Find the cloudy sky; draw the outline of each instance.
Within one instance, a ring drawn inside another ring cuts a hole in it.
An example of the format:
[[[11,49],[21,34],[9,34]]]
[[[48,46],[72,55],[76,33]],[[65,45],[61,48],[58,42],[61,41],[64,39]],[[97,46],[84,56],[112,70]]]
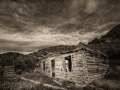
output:
[[[56,45],[76,45],[80,42],[86,43],[86,44],[93,39],[97,37],[99,37],[98,38],[106,33],[116,25],[120,23],[120,0],[0,0],[0,53],[11,51],[17,52],[25,54],[32,52],[45,47]]]

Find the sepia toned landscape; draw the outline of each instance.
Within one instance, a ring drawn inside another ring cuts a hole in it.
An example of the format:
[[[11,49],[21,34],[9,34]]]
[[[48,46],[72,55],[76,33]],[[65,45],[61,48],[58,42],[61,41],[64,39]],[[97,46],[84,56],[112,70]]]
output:
[[[120,6],[120,0],[58,0],[0,0],[0,90],[120,90],[120,18],[120,14],[119,10]]]

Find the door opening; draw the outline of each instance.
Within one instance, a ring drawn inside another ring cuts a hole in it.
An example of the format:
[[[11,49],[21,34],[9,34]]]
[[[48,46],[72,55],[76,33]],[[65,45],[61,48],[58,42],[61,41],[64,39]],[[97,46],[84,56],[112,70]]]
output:
[[[65,57],[65,68],[66,72],[71,72],[72,70],[72,62],[71,55],[67,57]]]
[[[52,77],[55,77],[55,60],[51,60],[51,68],[52,72],[51,70],[52,74]]]
[[[45,71],[45,61],[43,61],[43,71]]]

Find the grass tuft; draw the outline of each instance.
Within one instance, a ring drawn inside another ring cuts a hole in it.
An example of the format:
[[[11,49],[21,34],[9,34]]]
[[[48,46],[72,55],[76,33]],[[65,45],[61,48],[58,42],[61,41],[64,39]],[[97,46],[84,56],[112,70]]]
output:
[[[94,86],[105,89],[106,90],[120,90],[120,82],[118,81],[109,80],[105,79],[98,79],[100,80],[96,80],[93,82],[92,83]]]

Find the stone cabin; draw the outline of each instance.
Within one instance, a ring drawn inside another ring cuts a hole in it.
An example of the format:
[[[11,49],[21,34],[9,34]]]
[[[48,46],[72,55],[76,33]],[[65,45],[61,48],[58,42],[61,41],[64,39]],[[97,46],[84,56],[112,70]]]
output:
[[[76,84],[87,84],[91,82],[96,79],[104,77],[105,74],[108,68],[109,68],[108,57],[104,54],[102,52],[93,50],[86,45],[82,44],[79,44],[77,48],[71,51],[65,52],[58,54],[54,54],[49,56],[42,60],[41,60],[37,63],[38,67],[36,70],[41,71],[47,75],[48,76],[65,80],[68,80],[74,82]]]

